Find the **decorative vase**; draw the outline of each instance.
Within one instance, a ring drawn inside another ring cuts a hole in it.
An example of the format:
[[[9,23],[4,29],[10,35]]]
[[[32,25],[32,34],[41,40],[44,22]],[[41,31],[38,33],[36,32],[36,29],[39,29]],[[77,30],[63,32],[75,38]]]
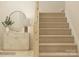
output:
[[[6,32],[9,32],[9,27],[6,27]]]

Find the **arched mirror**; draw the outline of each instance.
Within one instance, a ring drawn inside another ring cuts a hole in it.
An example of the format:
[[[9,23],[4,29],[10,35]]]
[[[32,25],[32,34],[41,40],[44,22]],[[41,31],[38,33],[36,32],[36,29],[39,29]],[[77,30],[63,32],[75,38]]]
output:
[[[26,33],[27,29],[27,20],[26,16],[23,12],[19,11],[16,11],[12,12],[9,16],[10,18],[14,23],[15,24],[11,24],[13,25],[9,28],[14,31],[21,32],[25,31]]]
[[[4,44],[3,49],[6,50],[13,50],[11,51],[15,50],[14,51],[18,50],[16,51],[25,50],[29,50],[29,33],[27,33],[24,31],[25,27],[26,25],[27,27],[26,22],[27,24],[27,19],[25,14],[23,12],[19,11],[15,11],[13,12],[9,15],[10,19],[9,24],[11,20],[13,22],[14,22],[10,27],[10,31],[5,33],[4,37],[3,41],[4,40],[3,46]],[[8,32],[8,36],[7,34]]]

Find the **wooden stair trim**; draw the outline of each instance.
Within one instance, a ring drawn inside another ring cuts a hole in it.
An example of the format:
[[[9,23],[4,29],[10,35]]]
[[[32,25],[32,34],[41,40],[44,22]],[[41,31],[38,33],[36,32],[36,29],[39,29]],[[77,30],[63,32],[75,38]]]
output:
[[[71,35],[40,35],[40,37],[74,37]]]
[[[47,53],[43,52],[45,53],[40,53],[40,56],[79,56],[78,53]]]
[[[65,17],[39,17],[42,18],[67,18]]]
[[[66,22],[38,22],[41,23],[56,23],[65,24],[69,24]]]
[[[73,45],[71,46],[75,45],[74,46],[77,44],[73,43],[40,43],[40,45],[44,45],[51,46],[55,45],[53,46],[58,45],[56,46],[60,45],[58,46],[63,45]]]
[[[52,18],[39,18],[42,19],[54,19]],[[61,20],[63,18],[68,19],[65,17],[61,17]],[[56,18],[56,17],[55,16],[55,18]],[[58,17],[57,18],[58,20]]]
[[[45,30],[70,30],[70,28],[38,28],[42,30],[42,29]]]
[[[39,28],[42,29],[64,29],[62,30],[68,29],[69,30],[71,28]]]
[[[60,14],[64,14],[66,13],[58,12],[41,12],[38,14],[49,14],[47,13],[53,14],[57,14],[55,13]]]

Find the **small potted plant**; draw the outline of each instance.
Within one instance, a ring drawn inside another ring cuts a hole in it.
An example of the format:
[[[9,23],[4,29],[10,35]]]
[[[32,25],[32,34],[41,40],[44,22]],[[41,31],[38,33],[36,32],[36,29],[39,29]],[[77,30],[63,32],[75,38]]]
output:
[[[5,20],[6,21],[1,22],[6,29],[6,31],[9,31],[9,27],[15,22],[11,20],[9,16],[7,16]]]

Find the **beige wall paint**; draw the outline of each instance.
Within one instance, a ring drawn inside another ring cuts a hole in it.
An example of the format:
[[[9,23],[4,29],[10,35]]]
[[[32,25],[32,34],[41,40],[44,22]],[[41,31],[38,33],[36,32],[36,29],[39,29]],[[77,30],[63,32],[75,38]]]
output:
[[[79,2],[78,1],[76,2],[66,2],[65,5],[65,12],[68,19],[69,24],[70,22],[70,26],[72,29],[73,35],[75,36],[75,40],[78,45],[79,45]]]
[[[0,17],[3,18],[4,18],[12,12],[17,10],[18,11],[23,11],[21,12],[25,13],[26,17],[30,19],[33,19],[35,11],[34,12],[35,8],[35,2],[33,2],[27,1],[29,2],[25,1],[23,2],[22,0],[21,2],[19,1],[20,2],[12,1],[13,2],[8,1],[6,2],[0,2]]]
[[[32,29],[32,27],[31,29],[35,15],[35,9],[36,5],[35,2],[31,1],[18,1],[20,2],[16,1],[17,2],[13,1],[11,2],[9,1],[5,2],[7,1],[3,2],[0,2],[0,20],[6,19],[4,18],[7,16],[12,12],[16,10],[18,11],[22,11],[24,14],[25,12],[25,14],[27,18],[27,20],[28,18],[31,24],[31,26],[29,26],[29,32],[31,37]],[[32,50],[33,45],[32,47],[33,43],[32,45],[32,40],[30,36],[30,47]],[[31,55],[29,54],[33,55],[31,53],[28,54]],[[27,51],[25,52],[29,52],[30,51]],[[26,55],[27,55],[27,54],[26,53]]]
[[[43,12],[62,12],[64,9],[64,2],[62,1],[58,2],[60,1],[43,1],[39,2],[39,8],[40,10],[38,11]]]

